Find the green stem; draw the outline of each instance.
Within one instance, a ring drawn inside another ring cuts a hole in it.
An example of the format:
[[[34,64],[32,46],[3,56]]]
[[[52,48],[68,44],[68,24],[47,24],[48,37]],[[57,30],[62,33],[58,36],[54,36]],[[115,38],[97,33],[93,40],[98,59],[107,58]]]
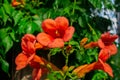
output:
[[[93,33],[93,36],[94,34],[97,38],[98,40],[98,37],[95,31],[89,23],[88,24],[88,25],[90,29]]]
[[[67,53],[66,58],[65,66],[66,65],[68,65],[68,59],[69,55]]]
[[[48,58],[49,63],[50,62],[51,56],[51,54],[49,52],[47,56]]]
[[[69,53],[66,53],[66,55],[64,50],[62,50],[62,53],[65,58],[65,65],[68,65],[68,61]]]
[[[74,0],[74,2],[72,14],[74,14],[75,10],[76,0]]]

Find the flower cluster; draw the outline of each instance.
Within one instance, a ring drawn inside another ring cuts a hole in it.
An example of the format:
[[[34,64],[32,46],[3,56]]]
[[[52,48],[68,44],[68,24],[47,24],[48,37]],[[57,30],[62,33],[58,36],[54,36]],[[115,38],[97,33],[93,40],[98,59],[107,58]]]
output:
[[[16,65],[17,65],[16,70],[20,70],[24,68],[29,64],[33,69],[34,67],[32,75],[33,76],[33,80],[39,80],[41,76],[41,74],[48,72],[47,66],[47,62],[43,58],[36,55],[36,50],[39,49],[46,48],[44,47],[51,48],[59,48],[64,47],[64,42],[68,41],[72,38],[74,31],[74,27],[70,26],[69,25],[68,19],[64,17],[57,17],[55,20],[49,19],[44,20],[42,24],[42,29],[43,27],[44,32],[39,33],[36,37],[34,35],[30,34],[25,34],[22,38],[21,46],[22,48],[22,52],[17,56],[15,61]]]
[[[37,55],[36,54],[36,50],[43,49],[47,47],[48,49],[55,48],[59,48],[66,49],[66,52],[68,53],[72,53],[69,51],[73,48],[71,47],[73,46],[69,45],[65,48],[65,42],[70,41],[74,33],[75,29],[73,26],[69,26],[69,22],[67,18],[65,17],[58,17],[53,20],[54,19],[47,19],[42,22],[42,26],[43,32],[40,33],[35,36],[31,34],[25,34],[22,38],[21,46],[22,48],[22,52],[18,54],[18,55],[15,60],[16,65],[16,70],[20,70],[24,68],[28,65],[30,65],[33,69],[32,75],[33,79],[34,80],[40,80],[41,76],[45,73],[51,72],[50,71],[48,65],[49,64],[54,71],[54,67],[55,68],[57,67],[52,65],[54,64],[48,62],[48,61],[41,57]],[[108,32],[107,32],[103,34],[102,34],[100,39],[99,40],[95,42],[91,42],[87,44],[86,43],[88,39],[86,38],[82,39],[80,43],[80,46],[82,46],[86,49],[89,49],[94,47],[98,47],[100,50],[97,61],[93,62],[90,64],[86,64],[75,67],[75,66],[70,67],[70,68],[72,71],[71,75],[75,75],[78,77],[76,78],[81,78],[85,76],[85,74],[93,70],[99,70],[99,69],[104,71],[110,75],[112,77],[113,77],[113,73],[112,69],[108,63],[105,62],[110,58],[110,56],[117,54],[117,48],[115,44],[113,42],[119,37],[116,35],[112,35]],[[57,69],[59,70],[64,74],[66,73],[68,69],[68,64],[67,66],[68,61],[68,57],[70,54],[62,54],[67,58],[65,66],[64,65],[63,70]],[[66,77],[62,78],[65,79],[65,78]]]
[[[78,77],[83,77],[84,75],[92,70],[96,70],[100,69],[104,71],[110,75],[112,77],[113,77],[113,73],[112,68],[109,66],[110,65],[105,62],[111,57],[109,56],[115,55],[117,52],[117,48],[115,44],[113,42],[119,37],[116,35],[110,35],[109,31],[108,33],[107,31],[106,33],[102,34],[100,39],[96,42],[91,42],[87,44],[84,45],[84,48],[89,49],[87,48],[99,47],[100,49],[100,51],[98,57],[98,61],[94,62],[90,64],[87,64],[80,66],[73,70],[73,74],[74,73],[78,75]],[[86,42],[86,38],[84,38],[85,43]]]

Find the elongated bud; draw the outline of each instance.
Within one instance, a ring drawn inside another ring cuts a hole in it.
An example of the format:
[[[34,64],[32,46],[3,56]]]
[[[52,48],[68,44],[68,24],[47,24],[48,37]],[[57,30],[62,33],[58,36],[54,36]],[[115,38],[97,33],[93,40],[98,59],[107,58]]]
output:
[[[94,47],[98,47],[98,43],[96,42],[91,42],[87,44],[83,47],[86,49],[93,48]]]
[[[84,46],[85,44],[88,40],[88,38],[83,38],[80,42],[80,46]]]
[[[62,67],[62,70],[64,73],[67,72],[68,68],[68,66],[66,65]]]

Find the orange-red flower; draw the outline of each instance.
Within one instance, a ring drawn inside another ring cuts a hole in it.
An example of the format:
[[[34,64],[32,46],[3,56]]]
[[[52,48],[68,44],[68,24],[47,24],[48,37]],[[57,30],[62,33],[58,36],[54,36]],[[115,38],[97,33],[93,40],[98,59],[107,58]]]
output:
[[[102,33],[100,40],[99,38],[98,43],[99,47],[103,49],[104,48],[110,49],[109,50],[109,52],[111,55],[116,54],[117,50],[117,48],[113,42],[119,37],[116,35],[112,35],[108,32],[107,32],[103,34]]]
[[[57,17],[55,20],[51,19],[47,19],[42,22],[42,28],[44,32],[38,34],[37,37],[37,41],[41,44],[50,48],[63,47],[64,46],[64,42],[67,41],[69,41],[72,37],[75,30],[74,27],[70,26],[69,25],[68,19],[64,17]]]
[[[100,59],[99,60],[90,64],[88,64],[82,65],[74,69],[72,73],[77,75],[79,79],[80,78],[81,78],[85,76],[85,74],[93,70],[102,70],[109,74],[112,78],[113,76],[112,68],[108,65],[108,64],[104,62]]]
[[[16,69],[16,70],[20,70],[24,68],[29,64],[33,69],[32,76],[33,76],[33,80],[40,80],[41,75],[48,72],[48,69],[46,67],[42,67],[46,65],[45,64],[44,60],[40,57],[36,55],[35,54],[29,62],[28,63],[29,58],[26,54],[22,53],[20,53],[16,58],[15,62],[17,66]],[[31,56],[30,55],[30,57],[31,57]]]
[[[36,39],[34,35],[30,34],[27,34],[23,36],[22,39],[21,46],[22,48],[22,52],[19,54],[18,55],[15,60],[16,66],[17,64],[16,70],[19,70],[23,68],[28,64],[32,63],[32,61],[35,65],[35,62],[33,62],[34,58],[36,61],[36,58],[39,62],[41,60],[38,58],[37,57],[35,54],[37,53],[35,52],[37,48],[38,49],[43,47],[41,44],[37,43],[36,44]]]
[[[117,52],[117,48],[115,44],[113,43],[115,40],[116,39],[119,37],[116,35],[111,35],[109,34],[111,33],[107,32],[103,34],[102,34],[100,39],[98,41],[98,45],[101,49],[99,55],[99,59],[103,60],[104,62],[112,55],[116,54]]]

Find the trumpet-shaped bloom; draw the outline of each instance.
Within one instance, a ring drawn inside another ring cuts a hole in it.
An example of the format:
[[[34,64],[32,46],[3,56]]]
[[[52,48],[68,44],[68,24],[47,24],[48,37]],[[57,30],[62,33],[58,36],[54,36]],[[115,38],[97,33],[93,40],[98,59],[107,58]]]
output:
[[[117,48],[115,44],[113,43],[115,40],[116,39],[119,37],[116,35],[111,35],[109,34],[111,33],[107,32],[103,34],[102,34],[100,39],[98,41],[98,45],[101,49],[99,55],[99,59],[100,59],[105,62],[110,56],[116,54],[117,52]]]
[[[103,49],[103,48],[107,48],[109,51],[110,55],[113,55],[117,53],[117,48],[113,42],[119,37],[116,35],[111,35],[109,34],[111,33],[107,32],[103,34],[102,33],[100,40],[99,38],[98,43],[99,47]]]
[[[15,60],[16,66],[17,64],[16,70],[19,70],[25,67],[27,66],[25,65],[32,63],[33,64],[34,63],[35,64],[34,60],[38,59],[37,60],[38,62],[39,60],[41,64],[42,61],[40,61],[40,57],[39,59],[35,54],[37,53],[35,52],[37,48],[38,49],[43,47],[41,44],[37,43],[36,44],[36,39],[34,35],[30,34],[27,34],[23,36],[22,39],[21,46],[23,51],[19,54],[18,55]]]
[[[69,41],[72,37],[75,30],[74,27],[70,26],[69,25],[68,19],[67,19],[64,17],[57,17],[55,20],[51,19],[47,19],[42,22],[42,28],[44,32],[38,34],[37,37],[37,41],[41,44],[50,48],[63,47],[64,46],[64,42],[67,41]]]
[[[108,65],[108,64],[104,62],[100,59],[99,60],[90,64],[88,64],[82,65],[74,69],[72,73],[77,75],[79,79],[80,78],[81,78],[85,76],[85,74],[93,70],[102,70],[109,74],[112,78],[113,76],[112,68]]]

